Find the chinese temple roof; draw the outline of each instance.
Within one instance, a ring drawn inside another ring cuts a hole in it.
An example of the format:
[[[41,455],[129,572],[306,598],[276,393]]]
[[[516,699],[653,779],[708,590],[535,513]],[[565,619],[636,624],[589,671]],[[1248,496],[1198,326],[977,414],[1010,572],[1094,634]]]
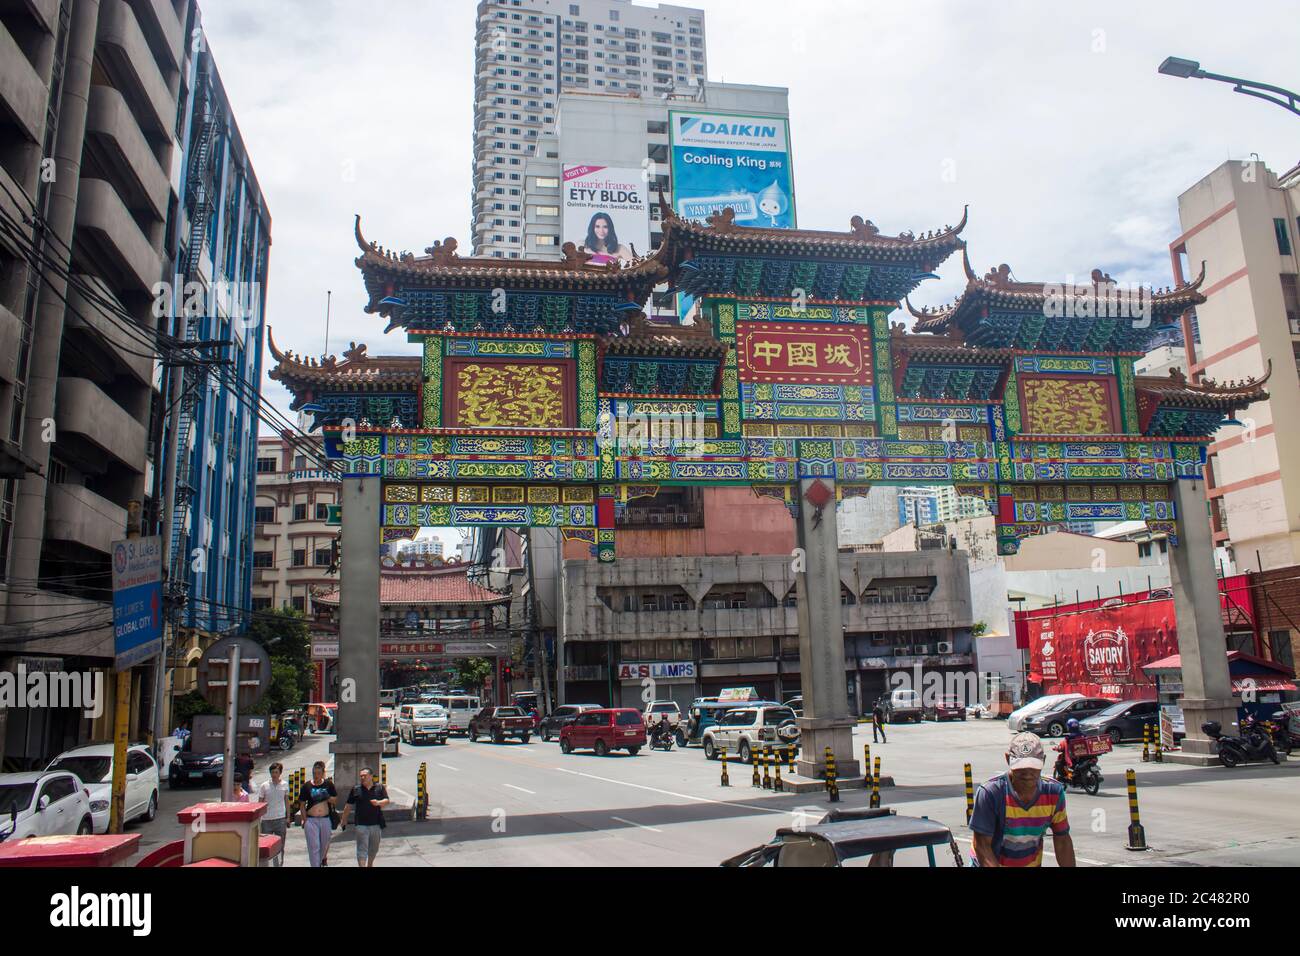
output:
[[[602,342],[606,354],[612,356],[686,358],[721,360],[725,356],[726,346],[714,337],[711,329],[706,325],[668,325],[652,322],[642,312],[631,319],[619,333],[603,337]]]
[[[907,334],[900,323],[893,326],[893,340],[895,361],[904,356],[908,362],[968,365],[1005,365],[1013,358],[1015,350],[1008,348],[992,348],[969,345],[956,336],[943,335]]]
[[[466,569],[452,567],[433,571],[398,570],[381,572],[380,593],[380,605],[486,605],[509,603],[509,594],[501,594],[470,581]],[[339,588],[322,591],[314,600],[327,605],[337,605],[339,601]]]
[[[1082,284],[1015,281],[1010,266],[1004,263],[980,277],[971,266],[966,246],[962,243],[962,258],[967,284],[961,295],[948,306],[916,310],[908,303],[908,309],[915,319],[914,332],[941,333],[959,327],[969,338],[981,337],[981,326],[985,326],[990,312],[1032,313],[1041,316],[1051,315],[1052,297],[1086,298],[1104,304],[1121,293],[1118,282],[1099,269],[1092,270],[1089,281]],[[1204,266],[1195,280],[1173,288],[1140,290],[1141,295],[1149,296],[1152,317],[1174,316],[1205,301],[1199,290],[1205,275]],[[1139,290],[1124,290],[1132,294]],[[1081,316],[1090,321],[1093,316]]]
[[[1139,394],[1145,393],[1152,396],[1163,406],[1198,409],[1206,409],[1227,412],[1246,407],[1250,404],[1267,399],[1269,395],[1263,386],[1271,375],[1271,363],[1268,371],[1262,378],[1243,381],[1233,381],[1221,384],[1210,380],[1190,383],[1179,369],[1170,369],[1168,377],[1139,375],[1135,377],[1135,387]]]
[[[295,410],[313,389],[322,386],[346,391],[417,390],[421,383],[421,360],[419,356],[369,356],[366,345],[353,342],[340,361],[334,356],[318,359],[295,355],[291,350],[279,350],[268,327],[268,347],[277,364],[267,373],[272,380],[282,382],[295,396]]]
[[[470,291],[488,291],[497,289],[616,295],[639,303],[647,300],[654,286],[667,278],[667,268],[656,255],[643,256],[628,263],[613,261],[599,266],[591,263],[592,256],[567,243],[562,248],[565,258],[559,261],[543,260],[460,257],[455,238],[448,238],[425,249],[425,256],[393,252],[363,238],[359,214],[355,226],[355,237],[362,254],[354,261],[362,273],[370,301],[365,311],[390,317],[399,302],[388,301],[405,288],[427,288]]]
[[[909,232],[887,237],[870,221],[858,216],[852,217],[849,230],[843,233],[823,230],[766,228],[736,225],[734,209],[728,207],[711,216],[702,224],[680,218],[668,205],[661,202],[665,248],[675,257],[692,258],[687,252],[717,252],[736,255],[812,256],[842,258],[866,262],[905,262],[929,272],[964,244],[958,236],[968,223],[966,211],[958,224],[916,236]]]

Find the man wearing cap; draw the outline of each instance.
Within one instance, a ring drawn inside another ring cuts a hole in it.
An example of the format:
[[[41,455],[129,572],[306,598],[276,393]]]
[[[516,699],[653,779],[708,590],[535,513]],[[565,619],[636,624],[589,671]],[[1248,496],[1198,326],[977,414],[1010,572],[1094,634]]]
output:
[[[1021,732],[1012,737],[1006,756],[1008,771],[980,785],[969,827],[973,830],[973,862],[980,867],[1041,867],[1045,834],[1050,827],[1053,837],[1054,853],[1059,867],[1074,867],[1075,859],[1065,804],[1065,787],[1054,780],[1042,778],[1045,756],[1041,739],[1033,733]]]

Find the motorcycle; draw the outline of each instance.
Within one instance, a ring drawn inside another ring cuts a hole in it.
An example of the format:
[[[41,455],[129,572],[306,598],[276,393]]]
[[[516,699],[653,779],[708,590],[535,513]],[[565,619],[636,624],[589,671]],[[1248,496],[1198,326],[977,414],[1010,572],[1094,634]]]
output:
[[[1280,763],[1272,741],[1257,724],[1253,730],[1239,736],[1225,735],[1219,723],[1214,720],[1202,724],[1201,729],[1206,735],[1215,741],[1219,759],[1222,765],[1229,769],[1251,761],[1263,762],[1266,758],[1276,764]]]
[[[661,729],[658,724],[652,728],[649,738],[649,745],[652,750],[658,749],[666,752],[672,750],[675,742],[677,734],[671,726]]]
[[[1097,795],[1104,778],[1099,769],[1098,756],[1094,754],[1074,755],[1072,765],[1067,765],[1063,754],[1068,741],[1063,741],[1054,748],[1062,754],[1055,764],[1053,775],[1056,780],[1064,785],[1082,789],[1090,795]]]
[[[1278,749],[1289,755],[1293,749],[1300,746],[1300,715],[1293,711],[1282,710],[1272,713],[1272,721],[1275,726],[1274,740]]]
[[[1243,722],[1243,733],[1259,732],[1271,739],[1277,751],[1290,755],[1294,747],[1300,744],[1300,735],[1292,726],[1300,726],[1300,718],[1286,711],[1277,711],[1272,714],[1270,720],[1260,720],[1249,714]]]

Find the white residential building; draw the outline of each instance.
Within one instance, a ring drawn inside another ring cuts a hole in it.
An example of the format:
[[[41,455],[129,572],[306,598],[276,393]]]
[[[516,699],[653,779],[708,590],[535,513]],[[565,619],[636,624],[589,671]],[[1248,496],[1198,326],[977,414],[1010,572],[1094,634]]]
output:
[[[525,164],[540,151],[539,140],[554,129],[556,105],[562,92],[573,91],[650,96],[706,79],[704,11],[688,7],[634,5],[628,0],[483,0],[478,6],[476,41],[473,254],[506,258],[529,257],[524,242],[523,188]]]

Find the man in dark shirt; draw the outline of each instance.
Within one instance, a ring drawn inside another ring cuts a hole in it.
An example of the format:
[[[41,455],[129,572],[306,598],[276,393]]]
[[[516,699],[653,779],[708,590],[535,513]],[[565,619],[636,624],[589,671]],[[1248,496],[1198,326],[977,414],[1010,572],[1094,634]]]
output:
[[[341,830],[346,828],[350,812],[355,808],[356,849],[358,866],[362,868],[372,868],[379,849],[382,829],[386,826],[382,809],[390,803],[386,789],[374,781],[369,768],[362,768],[359,773],[360,784],[353,788],[343,809],[340,824]]]
[[[879,698],[873,706],[872,715],[872,720],[873,742],[887,742],[884,721],[884,706]]]

